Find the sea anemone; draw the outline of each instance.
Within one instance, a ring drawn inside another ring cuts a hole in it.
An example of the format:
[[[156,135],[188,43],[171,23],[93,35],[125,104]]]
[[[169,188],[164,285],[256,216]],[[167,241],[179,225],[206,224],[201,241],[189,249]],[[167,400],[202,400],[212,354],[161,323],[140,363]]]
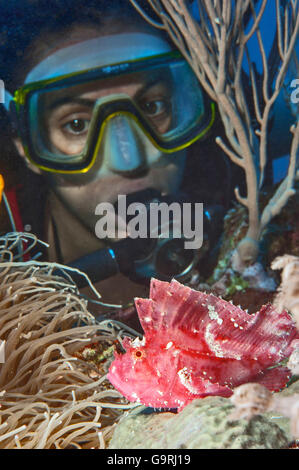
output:
[[[105,448],[110,438],[114,424],[128,406],[123,398],[105,379],[113,344],[119,334],[112,322],[96,322],[94,317],[87,311],[87,301],[80,296],[76,287],[69,277],[58,277],[53,275],[54,265],[47,263],[34,262],[12,262],[11,242],[7,243],[8,236],[2,244],[0,270],[0,338],[4,347],[3,362],[0,366],[0,448],[24,448],[28,449],[55,448]],[[84,349],[88,347],[102,351],[102,359],[96,362],[85,359]],[[13,243],[16,248],[16,236]]]

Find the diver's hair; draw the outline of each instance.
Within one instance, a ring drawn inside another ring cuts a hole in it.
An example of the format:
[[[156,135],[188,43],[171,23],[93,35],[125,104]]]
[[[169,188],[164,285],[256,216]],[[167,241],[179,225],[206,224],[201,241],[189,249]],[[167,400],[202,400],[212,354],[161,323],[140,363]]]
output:
[[[5,83],[7,89],[11,91],[22,85],[23,79],[34,64],[34,54],[32,54],[31,46],[38,45],[40,38],[49,43],[56,37],[61,37],[62,32],[66,36],[73,26],[88,26],[100,29],[108,23],[116,20],[120,24],[143,24],[145,28],[149,27],[147,23],[135,9],[128,0],[20,0],[0,0],[1,17],[0,22],[0,50],[1,78]],[[153,17],[152,10],[150,13]]]

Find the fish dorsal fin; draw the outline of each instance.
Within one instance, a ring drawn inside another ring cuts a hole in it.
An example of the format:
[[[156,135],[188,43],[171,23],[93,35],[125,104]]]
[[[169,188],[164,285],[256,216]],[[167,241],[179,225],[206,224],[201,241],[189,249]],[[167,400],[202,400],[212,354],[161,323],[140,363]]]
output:
[[[153,309],[156,318],[160,314],[160,323],[159,328],[163,327],[167,329],[180,329],[184,327],[188,324],[191,327],[193,323],[198,325],[199,317],[202,313],[200,307],[201,293],[185,286],[174,279],[169,283],[159,284],[159,290],[152,289],[153,294],[152,298],[153,302]],[[154,288],[157,280],[152,280]]]
[[[145,332],[151,330],[159,331],[162,329],[174,329],[179,328],[186,318],[194,312],[193,316],[198,318],[198,306],[195,302],[199,293],[181,284],[176,281],[168,282],[152,279],[150,287],[150,299],[135,298],[135,303],[140,321]]]
[[[295,338],[296,331],[287,312],[278,313],[271,304],[262,307],[256,314],[249,314],[239,307],[212,294],[208,294],[188,288],[173,280],[169,290],[172,295],[172,303],[181,305],[169,310],[169,318],[172,310],[173,317],[168,327],[176,329],[176,337],[179,344],[187,343],[189,348],[199,351],[204,351],[204,342],[208,349],[214,348],[214,352],[221,357],[228,357],[253,356],[267,362],[265,351],[267,351],[269,363],[273,362],[273,358],[279,359],[281,344],[281,338],[284,333],[290,337]]]
[[[168,299],[167,306],[163,308],[165,309],[164,322],[165,326],[169,327],[182,329],[191,331],[195,328],[204,331],[209,324],[213,323],[220,333],[228,328],[233,331],[235,327],[231,325],[232,321],[231,318],[228,319],[229,314],[235,318],[235,322],[244,322],[244,314],[248,321],[252,316],[246,314],[242,309],[214,295],[195,290],[181,284],[177,280],[172,280],[168,288]]]
[[[155,330],[160,330],[165,323],[166,318],[165,317],[169,309],[169,296],[170,282],[161,281],[153,278],[152,277],[150,287],[150,298],[153,302],[152,307],[152,315],[153,325]]]
[[[150,299],[137,299],[136,304],[140,320],[145,332],[151,332],[150,339],[158,343],[164,341],[165,335],[180,348],[206,354],[214,353],[219,357],[228,357],[238,359],[242,357],[253,357],[257,360],[261,359],[265,364],[273,362],[274,358],[280,359],[281,338],[284,333],[291,339],[296,338],[296,329],[287,312],[277,313],[272,305],[263,306],[257,314],[249,314],[231,303],[213,295],[194,290],[173,280],[169,283],[153,279],[151,282]]]
[[[171,284],[168,282],[162,281],[152,278],[150,286],[150,299],[135,298],[135,304],[142,327],[145,332],[151,330],[160,330],[163,326],[166,327],[170,326],[175,317],[173,311],[178,303],[177,296],[174,298],[174,305],[172,301]],[[184,288],[181,284],[178,285]]]
[[[135,298],[135,304],[138,314],[141,325],[145,333],[154,330],[158,331],[162,327],[164,311],[167,307],[168,301],[169,300],[168,289],[170,285],[168,282],[162,281],[152,278],[150,285],[150,299]]]
[[[139,319],[142,327],[144,331],[145,335],[150,332],[154,329],[154,324],[152,316],[152,311],[153,303],[151,299],[135,298],[135,304],[138,314]]]

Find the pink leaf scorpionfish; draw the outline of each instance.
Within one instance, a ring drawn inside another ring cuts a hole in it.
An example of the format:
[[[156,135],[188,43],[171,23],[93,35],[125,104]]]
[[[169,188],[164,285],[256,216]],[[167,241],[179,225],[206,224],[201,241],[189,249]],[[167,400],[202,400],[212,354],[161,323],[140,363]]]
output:
[[[286,310],[278,314],[270,304],[262,307],[258,313],[251,315],[230,303],[211,294],[206,294],[187,287],[174,280],[169,283],[152,279],[149,299],[134,299],[144,334],[143,340],[126,338],[122,341],[126,352],[122,354],[115,352],[115,358],[109,369],[108,379],[128,400],[156,408],[177,408],[179,411],[194,399],[212,395],[227,397],[231,396],[235,387],[248,382],[255,382],[263,385],[272,391],[277,391],[285,386],[291,375],[290,370],[282,366],[272,367],[290,355],[292,351],[291,342],[299,336],[294,323]]]

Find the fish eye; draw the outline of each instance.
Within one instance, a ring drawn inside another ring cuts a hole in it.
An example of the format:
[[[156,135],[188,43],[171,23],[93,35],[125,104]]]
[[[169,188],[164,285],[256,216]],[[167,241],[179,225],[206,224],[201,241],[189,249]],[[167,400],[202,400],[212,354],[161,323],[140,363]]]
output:
[[[146,354],[145,353],[143,350],[134,350],[133,353],[134,358],[138,360],[144,358]]]

